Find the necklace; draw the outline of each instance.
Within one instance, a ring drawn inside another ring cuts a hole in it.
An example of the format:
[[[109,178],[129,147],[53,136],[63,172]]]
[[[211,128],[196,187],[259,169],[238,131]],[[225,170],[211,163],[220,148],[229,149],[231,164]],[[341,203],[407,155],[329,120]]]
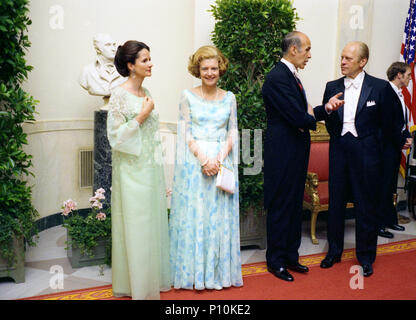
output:
[[[215,101],[217,100],[218,92],[218,87],[216,87],[216,92],[214,100],[210,100],[206,99],[205,98],[202,88],[202,84],[201,87],[201,94],[203,99],[206,100],[211,101]]]

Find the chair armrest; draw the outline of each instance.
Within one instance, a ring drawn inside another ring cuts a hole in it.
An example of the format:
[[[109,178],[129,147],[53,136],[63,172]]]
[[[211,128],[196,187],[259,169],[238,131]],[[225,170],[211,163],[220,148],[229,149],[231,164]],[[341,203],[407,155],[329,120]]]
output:
[[[305,190],[308,195],[310,198],[313,206],[321,205],[320,204],[320,200],[317,188],[318,188],[319,181],[318,176],[316,173],[312,172],[307,172],[307,175],[305,185]]]

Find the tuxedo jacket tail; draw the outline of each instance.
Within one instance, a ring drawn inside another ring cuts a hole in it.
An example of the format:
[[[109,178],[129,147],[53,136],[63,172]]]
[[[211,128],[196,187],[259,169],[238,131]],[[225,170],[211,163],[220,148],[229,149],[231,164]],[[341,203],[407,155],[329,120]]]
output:
[[[314,109],[316,120],[325,120],[326,127],[330,135],[329,166],[329,201],[328,234],[329,247],[328,256],[341,256],[343,248],[345,209],[347,201],[353,201],[356,220],[356,253],[360,264],[373,263],[376,255],[378,220],[377,211],[380,198],[380,191],[382,163],[383,139],[393,136],[392,107],[388,100],[390,84],[386,81],[365,74],[355,113],[355,126],[358,137],[354,137],[350,132],[341,137],[344,118],[344,106],[329,114],[325,110],[325,105],[331,97],[340,92],[345,92],[344,77],[327,83],[323,100],[323,105]]]
[[[288,263],[296,263],[298,259],[298,249],[301,237],[301,220],[303,196],[310,146],[310,138],[309,129],[316,129],[316,119],[307,113],[307,101],[305,92],[288,67],[283,62],[278,62],[274,68],[266,77],[262,90],[267,116],[267,126],[264,145],[264,205],[267,210],[267,249],[266,256],[268,265],[274,268],[280,267]]]

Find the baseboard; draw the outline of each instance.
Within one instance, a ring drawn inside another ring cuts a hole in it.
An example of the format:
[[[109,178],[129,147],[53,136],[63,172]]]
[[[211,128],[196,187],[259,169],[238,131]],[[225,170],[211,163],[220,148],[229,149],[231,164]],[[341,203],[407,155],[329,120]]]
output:
[[[53,214],[43,217],[39,219],[35,222],[35,226],[38,232],[40,232],[53,227],[58,226],[63,224],[63,217],[61,212]],[[78,209],[78,213],[82,216],[86,217],[91,210],[91,208],[86,208],[84,209]]]

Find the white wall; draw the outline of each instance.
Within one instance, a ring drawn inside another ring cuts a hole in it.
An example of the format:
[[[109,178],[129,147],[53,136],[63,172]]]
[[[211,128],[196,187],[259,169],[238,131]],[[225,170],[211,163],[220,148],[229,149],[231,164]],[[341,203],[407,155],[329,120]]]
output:
[[[176,113],[170,102],[178,99],[179,92],[190,84],[191,78],[186,72],[187,58],[193,47],[193,24],[194,0],[125,0],[121,1],[105,0],[31,0],[30,5],[30,13],[33,23],[29,29],[29,36],[32,46],[27,56],[28,60],[35,68],[31,73],[27,87],[40,102],[38,120],[75,119],[91,119],[93,110],[102,104],[100,97],[90,96],[78,83],[78,76],[84,66],[94,61],[95,53],[92,42],[94,35],[98,33],[109,33],[119,45],[130,39],[142,41],[150,46],[153,63],[153,76],[143,84],[148,87],[155,99],[159,108],[162,121],[176,122]],[[57,15],[48,12],[57,5],[63,9],[63,29],[52,29],[50,24],[54,22]]]
[[[294,0],[294,6],[302,20],[298,22],[297,29],[308,34],[312,43],[312,58],[306,67],[301,73],[302,80],[307,91],[308,99],[311,104],[315,106],[321,103],[326,82],[335,79],[335,75],[340,73],[335,68],[339,68],[340,54],[337,50],[338,24],[338,0]],[[370,60],[366,71],[375,76],[386,79],[386,71],[391,62],[398,61],[406,16],[409,6],[409,0],[374,0],[372,16],[371,41],[367,43],[370,49]],[[360,4],[360,0],[356,0],[356,4]]]
[[[370,50],[371,65],[368,71],[373,75],[387,80],[386,71],[392,62],[399,60],[401,45],[403,38],[405,23],[409,7],[410,0],[375,0],[374,5],[373,19],[372,38]]]
[[[293,5],[301,19],[297,23],[296,29],[307,34],[311,40],[312,46],[312,57],[305,69],[299,72],[307,92],[309,102],[314,106],[321,103],[326,82],[335,79],[339,66],[339,58],[340,54],[337,49],[338,31],[338,14],[339,0],[293,0]],[[398,60],[399,56],[405,20],[409,5],[409,0],[374,0],[372,16],[371,40],[368,44],[370,48],[370,62],[367,71],[375,76],[386,79],[385,71],[392,62]],[[215,22],[211,14],[206,12],[216,0],[195,0],[195,48],[210,43],[210,35],[214,27]],[[360,0],[356,0],[356,4],[360,4]]]
[[[102,104],[102,98],[89,95],[78,83],[79,74],[84,66],[94,61],[95,53],[92,42],[94,35],[98,33],[109,33],[119,45],[132,38],[149,44],[154,65],[152,78],[145,80],[144,84],[151,92],[155,100],[163,127],[176,122],[178,105],[180,94],[183,89],[192,86],[192,78],[187,71],[187,59],[194,49],[194,0],[124,0],[120,1],[106,0],[31,0],[30,5],[30,16],[33,23],[29,28],[28,35],[32,45],[27,54],[28,63],[34,67],[24,88],[40,101],[37,107],[36,123],[24,127],[29,134],[27,151],[33,155],[34,171],[36,177],[28,180],[34,185],[33,193],[34,204],[41,216],[46,216],[60,211],[61,202],[71,197],[76,200],[81,208],[88,207],[88,199],[92,194],[92,189],[80,189],[78,181],[78,150],[84,148],[93,149],[93,121],[94,113]]]
[[[215,5],[215,0],[195,0],[195,4],[194,19],[195,22],[194,27],[194,48],[195,50],[204,45],[212,45],[211,36],[211,32],[213,31],[215,24],[215,20],[212,15],[210,11],[212,5]]]
[[[305,68],[299,72],[300,76],[308,97],[308,101],[311,105],[315,106],[321,103],[322,98],[326,82],[333,79],[335,63],[334,62],[337,56],[336,50],[338,5],[338,0],[294,0],[293,5],[301,19],[297,24],[296,29],[307,34],[311,41],[311,51],[312,57]]]
[[[33,155],[35,178],[29,180],[34,186],[33,191],[34,205],[43,217],[60,211],[61,202],[70,197],[78,201],[81,207],[87,207],[92,190],[78,188],[78,164],[77,153],[80,148],[93,148],[93,113],[102,103],[101,98],[91,96],[78,85],[78,77],[83,66],[92,62],[95,56],[92,40],[95,33],[108,33],[120,44],[129,39],[141,40],[150,46],[154,65],[152,77],[143,83],[151,92],[156,101],[156,106],[159,110],[163,130],[167,134],[177,120],[178,102],[181,91],[199,83],[187,71],[188,58],[200,45],[211,44],[211,34],[215,21],[208,11],[215,0],[32,0],[30,4],[30,15],[33,23],[29,28],[29,39],[33,43],[27,55],[28,63],[36,68],[30,73],[25,89],[39,101],[37,123],[25,127],[29,134],[27,151]],[[302,20],[298,22],[297,29],[308,34],[312,43],[312,58],[301,75],[310,103],[315,106],[321,103],[325,83],[335,77],[339,53],[337,49],[338,11],[339,0],[294,0],[293,4]],[[369,44],[371,55],[368,73],[385,79],[385,71],[390,63],[398,59],[403,30],[410,0],[374,0],[372,36]],[[171,166],[166,177],[171,180]],[[53,29],[60,22],[63,28]],[[59,16],[59,9],[63,15]]]

